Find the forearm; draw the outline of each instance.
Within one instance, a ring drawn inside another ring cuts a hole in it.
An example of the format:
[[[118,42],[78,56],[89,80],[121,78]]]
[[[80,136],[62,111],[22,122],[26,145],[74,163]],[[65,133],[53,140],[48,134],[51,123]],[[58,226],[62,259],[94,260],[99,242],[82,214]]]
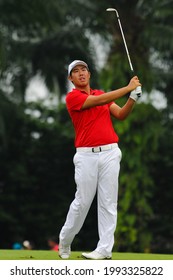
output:
[[[104,105],[116,100],[117,99],[122,97],[128,93],[134,90],[137,86],[141,86],[141,85],[137,77],[138,76],[136,76],[132,78],[127,86],[121,88],[98,96],[89,95],[85,102],[84,103],[82,107],[82,109],[86,109],[91,107]]]
[[[89,95],[85,102],[84,103],[82,107],[82,109],[85,109],[91,107],[104,105],[116,100],[117,99],[125,95],[130,92],[130,90],[128,86],[121,88],[113,91],[102,94],[97,96]]]
[[[131,112],[135,104],[135,101],[133,99],[129,98],[123,107],[120,109],[119,114],[119,119],[122,120],[126,119]]]
[[[132,91],[138,87],[141,86],[141,85],[137,76],[136,76],[132,78],[127,86],[124,87],[107,93],[101,96],[99,96],[101,100],[103,103],[103,105],[120,98],[121,97],[122,97],[128,93]]]
[[[119,89],[108,92],[102,95],[98,96],[99,100],[102,104],[99,105],[103,105],[111,102],[122,97],[130,92],[130,90],[128,86],[124,87],[123,87]]]
[[[112,116],[119,120],[123,120],[127,118],[127,117],[131,112],[134,106],[135,102],[133,99],[129,98],[123,107],[118,106],[116,103],[113,103],[110,107],[110,111]]]

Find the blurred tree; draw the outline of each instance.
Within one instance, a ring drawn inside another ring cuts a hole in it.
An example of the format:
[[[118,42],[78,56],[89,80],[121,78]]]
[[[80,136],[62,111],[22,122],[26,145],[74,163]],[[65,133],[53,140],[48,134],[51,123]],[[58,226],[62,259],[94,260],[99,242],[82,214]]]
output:
[[[53,233],[57,234],[63,222],[69,203],[70,198],[74,190],[72,157],[74,152],[73,143],[73,134],[72,127],[69,126],[70,120],[64,105],[61,109],[61,114],[58,110],[51,110],[35,104],[29,106],[31,111],[39,111],[44,113],[41,116],[36,118],[31,115],[25,115],[20,112],[14,122],[9,139],[9,151],[4,156],[0,163],[3,174],[0,187],[1,192],[0,201],[1,208],[0,215],[1,235],[0,248],[8,248],[19,236],[24,239],[34,240],[35,248],[45,248],[47,244],[46,238]]]
[[[161,124],[163,133],[159,139],[159,145],[154,166],[151,166],[151,174],[154,181],[153,198],[150,198],[149,202],[153,209],[153,216],[148,225],[152,233],[153,237],[151,244],[151,250],[160,253],[166,253],[173,252],[173,219],[172,215],[173,211],[173,205],[172,201],[173,195],[173,191],[172,184],[173,180],[172,176],[173,164],[173,121],[172,114],[169,113],[167,109],[162,112],[162,117]]]
[[[165,91],[168,83],[172,81],[171,71],[170,73],[172,63],[173,43],[172,37],[173,33],[172,25],[173,5],[173,1],[169,1],[165,0],[161,1],[157,0],[153,1],[148,1],[139,0],[129,1],[126,0],[122,1],[116,1],[116,8],[114,3],[113,6],[118,10],[132,62],[135,72],[140,78],[142,82],[144,91],[150,92],[153,87],[156,89],[160,90],[167,96]],[[100,82],[109,89],[116,86],[118,87],[127,82],[126,81],[127,77],[131,76],[130,69],[117,19],[115,13],[109,13],[110,15],[109,20],[111,28],[106,30],[112,34],[112,39],[111,50],[108,57],[108,61],[100,77]]]
[[[10,97],[14,100],[19,102],[24,100],[25,89],[30,78],[39,71],[45,76],[47,84],[51,90],[55,90],[58,84],[59,91],[56,94],[63,95],[66,91],[67,66],[74,58],[78,57],[87,60],[90,64],[91,70],[94,70],[93,55],[93,51],[90,45],[89,40],[86,36],[83,25],[80,18],[85,10],[82,3],[78,3],[78,1],[72,1],[74,5],[78,7],[79,19],[77,20],[74,14],[71,18],[71,11],[69,11],[69,2],[52,0],[48,1],[25,1],[19,0],[15,1],[0,1],[0,7],[2,15],[0,22],[1,30],[0,34],[1,42],[0,46],[3,51],[3,62],[1,66],[1,81],[7,86],[10,78],[10,84],[11,88]]]
[[[94,88],[98,84],[97,59],[102,60],[103,54],[99,50],[100,38],[103,47],[108,45],[109,49],[107,62],[101,72],[99,82],[101,87],[107,90],[121,86],[127,83],[131,75],[121,35],[115,14],[107,14],[106,8],[113,6],[118,10],[134,67],[143,84],[143,88],[148,92],[153,88],[162,91],[168,98],[169,112],[163,114],[149,105],[137,105],[130,119],[121,124],[117,123],[116,128],[120,136],[124,157],[122,165],[120,188],[120,210],[117,233],[117,242],[115,246],[118,250],[134,250],[139,251],[152,249],[157,252],[167,238],[167,246],[170,253],[172,249],[170,245],[172,231],[169,210],[160,211],[164,204],[171,205],[172,192],[170,186],[171,182],[172,155],[170,151],[172,146],[172,122],[171,115],[173,107],[171,91],[172,87],[172,63],[173,59],[172,28],[173,1],[163,0],[146,1],[138,0],[109,1],[73,0],[66,1],[62,0],[38,1],[30,0],[22,1],[0,0],[1,15],[0,20],[0,76],[1,80],[0,89],[0,193],[0,215],[2,234],[1,247],[10,247],[11,237],[23,236],[24,238],[36,240],[39,248],[44,247],[46,236],[50,236],[54,230],[58,231],[61,226],[74,191],[72,156],[74,155],[72,126],[63,104],[58,104],[56,109],[49,109],[39,104],[26,104],[25,99],[25,93],[29,80],[37,73],[42,74],[51,92],[58,95],[60,102],[67,89],[66,80],[68,63],[77,58],[84,59],[89,63],[92,74],[92,84]],[[95,206],[86,222],[88,226],[87,231],[83,229],[77,238],[74,247],[78,249],[84,246],[89,250],[95,243],[96,236],[89,229],[93,229],[95,224]],[[169,196],[164,193],[164,202],[159,200],[164,186],[169,186]],[[39,111],[39,117],[29,116],[26,109]],[[162,180],[158,179],[161,172]],[[159,240],[158,245],[153,240]],[[166,224],[162,223],[164,217]],[[165,234],[166,238],[161,238]]]
[[[168,101],[167,114],[167,118],[157,112],[153,109],[149,111],[149,107],[144,107],[146,111],[146,117],[149,116],[147,120],[144,115],[140,117],[141,109],[135,115],[133,111],[132,118],[134,122],[128,134],[129,143],[126,142],[126,136],[122,135],[127,131],[123,131],[124,125],[122,125],[122,134],[120,139],[125,136],[125,145],[121,146],[125,156],[124,160],[125,168],[122,168],[122,175],[120,187],[120,205],[119,222],[117,232],[117,244],[114,246],[120,250],[153,250],[159,252],[173,252],[172,244],[173,232],[171,212],[171,202],[165,192],[163,195],[163,189],[166,185],[169,191],[169,196],[173,198],[173,193],[171,190],[172,180],[171,175],[172,161],[171,157],[172,137],[170,127],[172,127],[173,100],[171,95],[173,83],[172,75],[173,41],[172,17],[173,13],[173,1],[140,1],[116,1],[116,6],[112,5],[118,10],[120,16],[127,43],[134,68],[141,80],[143,85],[143,90],[148,93],[152,90],[159,90],[165,95]],[[109,53],[107,62],[100,76],[100,83],[104,89],[109,89],[121,86],[131,74],[119,27],[115,14],[109,16],[112,36],[111,52]],[[133,131],[137,119],[140,122],[139,127],[140,131]],[[170,207],[163,210],[163,205],[167,202]],[[135,168],[133,176],[129,165]],[[145,140],[148,151],[144,148],[143,143]],[[144,161],[139,160],[142,156],[146,156]],[[138,193],[138,188],[143,190],[141,198],[141,192]],[[146,141],[148,136],[152,137],[149,142]],[[129,152],[130,142],[133,147]],[[154,141],[158,144],[153,146],[152,141]],[[131,152],[137,156],[131,157]],[[140,212],[138,215],[138,207],[140,207]],[[160,172],[163,176],[160,180]],[[123,189],[123,195],[121,192],[121,186]],[[130,124],[130,120],[125,122]],[[142,133],[146,128],[146,133]],[[165,221],[167,225],[160,221]],[[130,155],[127,159],[128,152]],[[146,122],[142,122],[143,118]],[[171,223],[167,223],[168,219]]]
[[[69,62],[77,57],[84,59],[89,63],[92,73],[95,68],[95,50],[92,46],[92,41],[99,47],[98,35],[103,38],[102,44],[110,43],[110,52],[108,56],[108,61],[103,70],[100,80],[101,85],[106,89],[121,86],[126,83],[131,75],[122,38],[115,13],[107,13],[106,10],[108,4],[106,0],[99,1],[99,4],[90,0],[85,1],[73,0],[66,2],[62,0],[38,1],[24,1],[20,0],[14,1],[7,0],[5,1],[1,0],[0,7],[2,14],[0,21],[1,30],[0,35],[1,42],[0,47],[2,50],[3,57],[1,65],[1,78],[6,84],[10,78],[11,91],[10,98],[17,98],[23,100],[26,87],[29,79],[39,70],[46,79],[47,84],[52,91],[61,96],[66,92],[66,80],[67,66]],[[116,1],[109,1],[109,6],[115,7],[119,12],[120,17],[135,71],[141,78],[143,84],[143,88],[149,91],[154,87],[164,92],[167,83],[162,82],[163,79],[168,82],[172,80],[170,71],[171,66],[173,46],[172,42],[172,24],[173,2],[165,0],[161,2],[158,0],[152,1],[134,0],[129,2],[128,0]],[[94,76],[92,85],[97,86],[97,80]]]
[[[137,251],[142,252],[150,250],[153,236],[151,231],[148,226],[149,221],[153,218],[153,208],[150,202],[154,199],[154,181],[152,177],[152,172],[154,164],[157,162],[157,154],[159,147],[159,140],[163,132],[163,128],[160,125],[162,114],[150,104],[138,104],[128,119],[123,122],[115,122],[116,129],[120,137],[120,146],[122,151],[123,157],[121,165],[119,199],[119,211],[117,232],[116,232],[115,236],[117,240],[115,246],[118,250]]]

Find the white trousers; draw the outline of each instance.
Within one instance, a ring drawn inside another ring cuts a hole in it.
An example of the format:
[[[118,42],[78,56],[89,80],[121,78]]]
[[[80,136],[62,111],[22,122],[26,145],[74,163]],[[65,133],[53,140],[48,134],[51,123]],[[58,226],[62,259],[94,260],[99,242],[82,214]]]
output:
[[[80,230],[84,222],[92,202],[97,191],[98,211],[98,225],[99,241],[96,248],[96,251],[106,256],[111,256],[114,243],[114,234],[117,222],[117,210],[118,188],[118,181],[121,157],[122,155],[118,145],[110,150],[96,153],[90,152],[77,152],[74,157],[75,173],[75,180],[77,188],[76,190],[75,197],[70,206],[64,226],[63,226],[59,236],[61,244],[67,246],[71,244],[75,236]]]

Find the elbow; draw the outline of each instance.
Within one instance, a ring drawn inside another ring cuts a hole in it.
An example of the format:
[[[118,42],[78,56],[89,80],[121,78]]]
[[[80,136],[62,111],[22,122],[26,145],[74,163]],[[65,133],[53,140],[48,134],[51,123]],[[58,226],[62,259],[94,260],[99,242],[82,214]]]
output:
[[[118,120],[123,121],[126,119],[126,116],[120,113],[118,116]]]
[[[123,121],[127,118],[124,117],[119,118],[120,121]]]

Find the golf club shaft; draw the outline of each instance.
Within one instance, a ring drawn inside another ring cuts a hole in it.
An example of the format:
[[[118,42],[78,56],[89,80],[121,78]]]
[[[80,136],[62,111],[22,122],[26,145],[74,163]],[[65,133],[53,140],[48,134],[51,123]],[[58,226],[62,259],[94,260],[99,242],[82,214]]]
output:
[[[134,72],[133,66],[131,60],[128,49],[125,38],[121,23],[119,15],[117,10],[113,8],[109,8],[105,11],[113,12],[111,11],[116,12],[117,17],[118,21],[118,22],[122,36],[124,44],[128,59],[131,71]]]
[[[105,11],[111,12],[115,12],[118,20],[118,22],[122,36],[124,44],[128,59],[130,68],[134,75],[134,71],[133,67],[129,53],[125,38],[121,23],[119,15],[117,10],[113,8],[109,8]],[[141,90],[141,86],[138,86],[136,89],[137,92],[142,92]]]

